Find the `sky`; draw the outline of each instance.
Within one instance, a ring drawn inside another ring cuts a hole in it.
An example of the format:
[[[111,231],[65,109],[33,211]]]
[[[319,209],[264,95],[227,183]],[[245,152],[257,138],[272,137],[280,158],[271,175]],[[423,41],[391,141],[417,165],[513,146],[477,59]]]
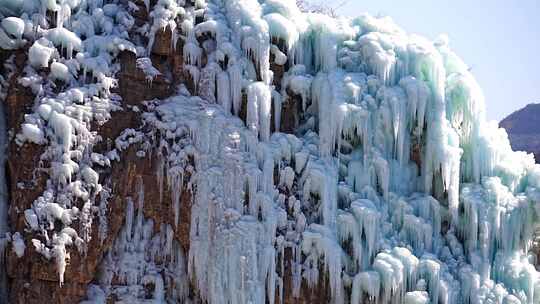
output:
[[[472,68],[472,72],[482,88],[486,99],[487,118],[491,120],[499,120],[530,103],[540,103],[540,0],[521,0],[517,1],[497,0],[351,0],[338,10],[339,14],[353,17],[365,12],[375,15],[390,16],[401,27],[409,33],[415,33],[434,39],[441,33],[446,33],[450,38],[450,47]],[[326,3],[339,3],[339,0],[331,0]]]

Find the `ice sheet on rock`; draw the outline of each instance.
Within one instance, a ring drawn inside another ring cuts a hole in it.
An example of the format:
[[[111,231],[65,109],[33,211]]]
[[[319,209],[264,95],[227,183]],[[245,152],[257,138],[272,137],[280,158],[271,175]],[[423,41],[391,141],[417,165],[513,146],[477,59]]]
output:
[[[7,50],[14,50],[19,48],[25,45],[27,40],[22,38],[25,31],[25,27],[26,25],[24,20],[20,18],[13,16],[8,15],[4,17],[4,14],[2,14],[3,18],[1,23],[0,32],[0,48]]]
[[[172,34],[171,46],[176,47],[176,41],[177,37],[175,33],[177,25],[175,19],[185,13],[185,9],[181,6],[181,2],[166,0],[161,0],[157,2],[149,13],[151,21],[150,27],[148,35],[149,40],[146,47],[148,56],[152,52],[156,35],[160,31],[170,30]],[[148,11],[149,2],[145,2]]]
[[[58,62],[53,62],[50,67],[50,69],[51,73],[50,78],[54,80],[59,80],[64,82],[68,84],[71,79],[72,75],[70,73],[68,68],[65,64]]]
[[[268,23],[268,29],[271,37],[274,38],[281,39],[285,42],[287,49],[287,53],[291,55],[293,59],[295,54],[290,54],[290,51],[297,42],[299,38],[298,32],[294,23],[282,15],[277,13],[271,13],[264,16],[264,20]]]
[[[141,69],[146,76],[146,78],[148,82],[152,82],[157,76],[162,74],[152,65],[152,62],[150,58],[146,57],[141,57],[136,60],[136,62],[137,68]]]
[[[303,265],[307,268],[304,275],[309,286],[316,286],[319,281],[319,271],[318,266],[320,258],[325,265],[324,271],[329,274],[329,278],[332,301],[335,303],[343,303],[345,297],[342,277],[342,262],[344,253],[337,241],[332,230],[322,225],[312,224],[307,231],[303,233],[302,251],[306,256],[306,260]]]

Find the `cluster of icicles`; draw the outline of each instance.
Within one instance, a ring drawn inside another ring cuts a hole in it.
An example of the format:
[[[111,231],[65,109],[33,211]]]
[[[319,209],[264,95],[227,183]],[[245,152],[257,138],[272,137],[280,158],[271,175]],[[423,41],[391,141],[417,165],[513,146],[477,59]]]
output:
[[[102,266],[109,270],[88,292],[88,302],[101,302],[110,294],[133,301],[145,281],[153,282],[155,302],[177,301],[189,302],[188,281],[197,289],[197,296],[209,303],[283,303],[285,297],[302,297],[325,285],[330,303],[435,303],[532,304],[540,302],[540,273],[534,268],[534,256],[529,252],[540,217],[540,169],[531,155],[511,151],[506,132],[484,118],[484,99],[467,66],[450,50],[445,36],[434,42],[404,32],[389,19],[364,15],[350,20],[300,12],[292,0],[212,0],[206,1],[160,0],[152,7],[147,3],[151,23],[145,27],[151,45],[135,47],[121,32],[118,16],[127,10],[121,3],[106,4],[88,1],[64,3],[57,8],[60,27],[41,33],[31,26],[36,56],[30,56],[30,66],[50,61],[45,55],[54,53],[54,44],[67,49],[67,57],[53,63],[50,78],[78,84],[73,72],[81,65],[97,74],[97,91],[108,93],[107,78],[115,69],[102,71],[117,49],[132,49],[140,58],[147,54],[158,31],[168,27],[173,31],[171,46],[183,41],[184,69],[194,85],[190,93],[183,87],[174,98],[151,102],[143,121],[154,129],[138,137],[147,137],[164,161],[166,178],[158,172],[158,179],[172,190],[176,226],[183,210],[179,198],[184,184],[190,184],[195,196],[191,212],[190,250],[183,256],[166,225],[153,237],[152,223],[137,215],[134,229],[134,203],[128,199],[126,224],[112,252]],[[19,141],[49,142],[49,154],[60,164],[52,181],[58,193],[90,196],[100,189],[89,163],[110,160],[98,154],[85,161],[93,139],[83,128],[94,115],[75,108],[93,94],[92,87],[79,94],[74,91],[51,100],[44,98],[25,122]],[[70,197],[46,192],[26,218],[31,229],[52,229],[51,224],[59,217],[66,226],[81,212],[69,208]],[[33,243],[46,256],[56,258],[61,276],[67,246],[73,242],[83,249],[85,241],[68,227],[49,244]],[[297,127],[293,134],[279,133],[284,109],[294,109]],[[9,22],[3,27],[13,46],[29,34],[18,35]],[[47,87],[35,85],[43,79],[29,72],[26,83],[47,93]],[[151,76],[157,73],[147,58],[138,61]],[[125,288],[110,287],[112,273],[119,275]],[[271,66],[285,66],[285,75],[274,75]],[[20,19],[34,25],[28,13]],[[163,269],[178,275],[161,277]],[[155,254],[161,243],[168,250]],[[70,176],[81,176],[73,185]],[[72,32],[60,25],[70,24]],[[75,40],[84,33],[85,41]],[[31,10],[20,6],[18,12]]]

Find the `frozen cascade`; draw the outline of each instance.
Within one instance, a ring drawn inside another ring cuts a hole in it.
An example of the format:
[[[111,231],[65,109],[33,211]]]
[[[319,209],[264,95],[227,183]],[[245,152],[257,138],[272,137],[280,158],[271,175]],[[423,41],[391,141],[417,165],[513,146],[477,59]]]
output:
[[[173,132],[182,136],[192,134],[196,175],[192,177],[192,183],[196,184],[197,190],[192,211],[191,245],[188,258],[188,272],[190,277],[195,279],[202,297],[213,303],[228,301],[235,303],[263,302],[266,297],[273,300],[276,283],[276,267],[275,235],[278,224],[278,214],[283,212],[273,206],[272,195],[264,190],[271,189],[273,183],[272,179],[266,180],[264,169],[252,186],[249,196],[249,209],[231,198],[241,199],[243,188],[238,185],[235,178],[228,178],[224,171],[216,170],[217,166],[223,165],[248,180],[252,169],[249,163],[239,161],[238,157],[247,152],[243,146],[244,136],[252,137],[256,135],[242,128],[238,120],[229,120],[217,109],[210,108],[200,113],[197,105],[202,100],[194,98],[188,101],[185,97],[178,97],[159,107],[158,111],[164,121],[193,121],[193,125],[176,125],[176,130],[184,129],[188,132]],[[147,121],[157,125],[161,124],[152,116],[147,116]],[[273,163],[270,161],[268,170],[273,173]],[[228,200],[218,193],[228,193]],[[259,150],[258,145],[248,148]],[[221,130],[216,133],[209,130]],[[256,219],[262,217],[262,223]],[[249,141],[257,141],[256,137]]]
[[[483,95],[467,66],[451,51],[447,36],[433,41],[403,32],[389,17],[334,18],[300,11],[291,0],[214,0],[145,2],[151,21],[140,29],[149,41],[145,47],[131,41],[128,33],[134,22],[122,3],[106,4],[98,1],[28,4],[1,1],[0,13],[14,17],[1,23],[0,47],[13,50],[28,41],[30,58],[19,82],[34,92],[37,101],[16,135],[16,144],[30,142],[51,147],[48,157],[51,162],[49,186],[24,214],[28,229],[10,235],[8,247],[24,255],[24,240],[30,240],[36,251],[56,265],[61,285],[71,249],[84,252],[92,230],[92,209],[97,192],[106,192],[93,165],[110,156],[90,156],[97,135],[89,129],[92,122],[104,123],[122,103],[114,93],[118,68],[115,58],[122,51],[133,51],[150,82],[159,73],[150,60],[156,34],[168,28],[172,33],[171,46],[183,41],[184,70],[193,86],[193,96],[183,87],[169,99],[146,101],[141,130],[126,129],[116,141],[117,152],[137,143],[152,143],[159,157],[160,203],[172,203],[175,223],[158,226],[144,216],[144,185],[125,201],[126,221],[111,250],[104,259],[99,280],[88,289],[88,303],[98,303],[111,294],[130,303],[149,296],[154,302],[191,301],[190,283],[202,301],[210,303],[283,303],[288,281],[292,281],[293,297],[301,297],[301,289],[327,288],[330,303],[416,303],[469,304],[540,303],[540,274],[529,251],[540,220],[540,169],[529,154],[512,151],[506,133],[485,119]],[[172,235],[185,210],[180,199],[185,187],[193,192],[188,251],[184,252]],[[279,132],[289,113],[283,111],[295,101],[294,116],[299,126],[289,134]],[[46,28],[28,15],[56,12],[56,27]],[[49,89],[52,79],[65,85],[59,94]],[[275,65],[285,68],[279,85],[273,70]],[[171,202],[163,202],[163,186],[171,189]],[[46,80],[35,70],[50,66],[50,74]],[[79,232],[70,227],[75,219],[84,222]],[[291,280],[286,279],[285,265],[290,265]],[[151,296],[144,291],[147,284],[154,286]],[[80,209],[71,204],[76,199],[84,202]],[[0,204],[0,220],[6,215]]]

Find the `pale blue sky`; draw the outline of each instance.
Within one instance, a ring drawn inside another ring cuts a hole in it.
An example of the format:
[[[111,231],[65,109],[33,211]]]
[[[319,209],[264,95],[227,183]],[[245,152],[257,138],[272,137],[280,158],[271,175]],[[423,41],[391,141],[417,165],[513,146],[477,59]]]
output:
[[[365,12],[375,15],[379,14],[391,16],[397,24],[410,33],[416,33],[434,39],[441,33],[449,34],[451,48],[470,66],[485,94],[488,119],[500,120],[510,113],[532,102],[540,102],[540,0],[389,0],[352,0],[338,11],[342,15],[355,16]],[[331,0],[326,3],[337,3],[341,0]]]

